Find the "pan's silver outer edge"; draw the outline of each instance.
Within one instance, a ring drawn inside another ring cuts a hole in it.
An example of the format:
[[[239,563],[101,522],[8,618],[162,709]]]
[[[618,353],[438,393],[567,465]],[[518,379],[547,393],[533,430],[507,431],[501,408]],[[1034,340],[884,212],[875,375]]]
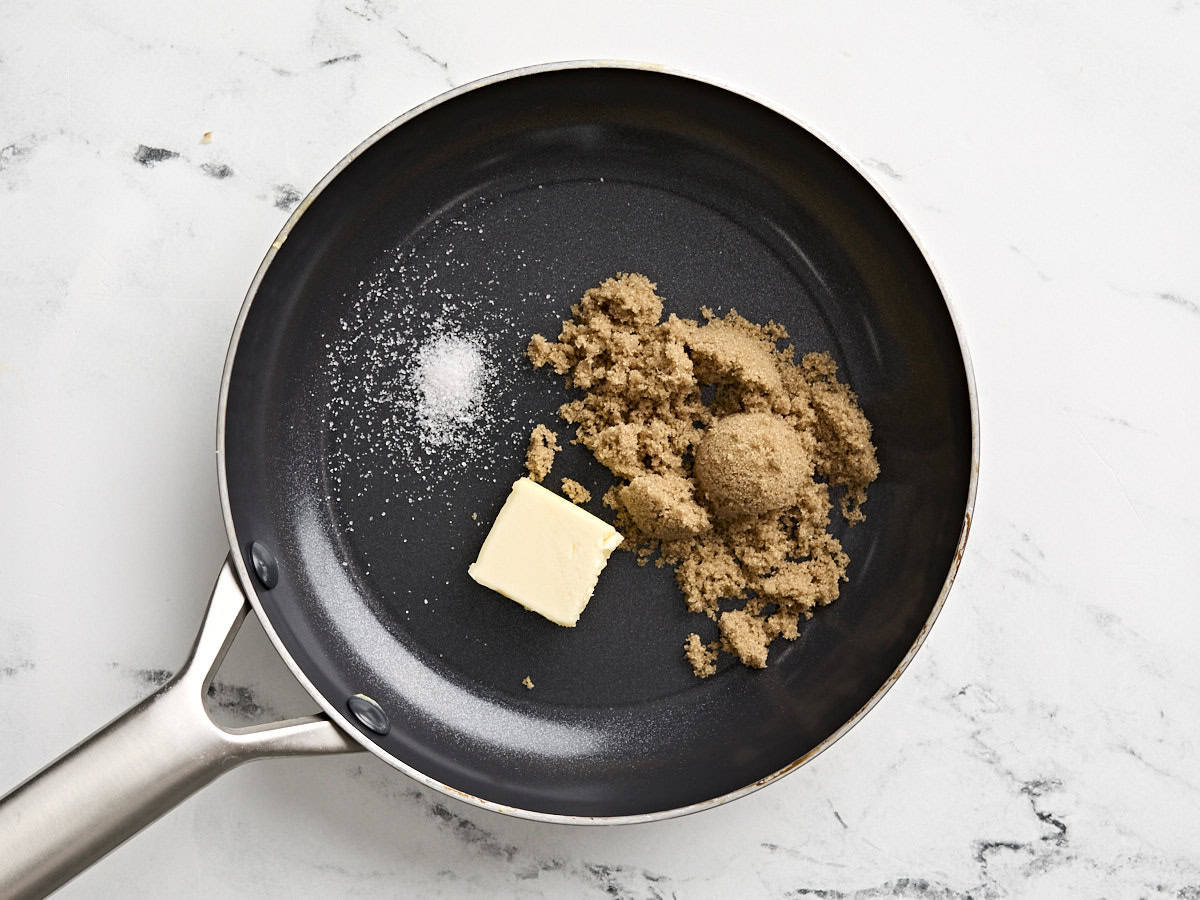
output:
[[[773,783],[823,752],[856,725],[882,698],[913,660],[941,611],[955,579],[970,532],[978,485],[980,432],[976,386],[972,362],[960,320],[950,300],[943,279],[909,223],[873,176],[825,135],[783,109],[752,94],[723,83],[654,64],[628,61],[585,60],[539,64],[489,76],[443,93],[401,115],[372,134],[333,167],[296,208],[268,250],[249,287],[232,333],[221,382],[217,422],[216,448],[219,488],[222,513],[237,575],[272,644],[295,677],[332,720],[379,758],[426,786],[479,807],[525,819],[562,824],[622,824],[645,823],[691,814],[732,801]],[[428,109],[480,87],[532,74],[582,68],[618,68],[658,72],[705,83],[741,95],[791,120],[830,147],[868,181],[908,231],[928,264],[946,304],[959,345],[968,386],[971,426],[971,461],[967,500],[957,547],[938,599],[911,648],[875,694],[840,728],[808,753],[756,782],[717,797],[688,806],[636,815],[607,817],[556,815],[499,804],[455,789],[428,776],[383,750],[351,723],[338,704],[332,703],[314,686],[289,653],[263,609],[239,547],[229,501],[224,442],[227,402],[232,370],[245,321],[265,273],[299,219],[330,182],[374,143]]]

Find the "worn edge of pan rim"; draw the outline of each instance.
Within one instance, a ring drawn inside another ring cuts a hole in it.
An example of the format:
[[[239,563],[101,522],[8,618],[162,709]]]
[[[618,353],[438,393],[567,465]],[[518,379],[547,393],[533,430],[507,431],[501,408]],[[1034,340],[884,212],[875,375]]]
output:
[[[962,325],[935,264],[909,223],[879,184],[861,164],[827,136],[788,111],[756,95],[712,78],[699,76],[658,64],[631,60],[569,60],[531,65],[486,76],[436,95],[382,126],[352,149],[314,187],[291,214],[267,251],[249,286],[232,332],[221,379],[218,410],[216,455],[222,516],[240,585],[282,661],[335,725],[347,732],[367,750],[421,784],[483,809],[533,821],[579,825],[610,825],[646,823],[684,816],[719,806],[752,793],[782,778],[824,752],[860,722],[880,701],[907,668],[923,644],[944,605],[957,574],[971,528],[978,486],[980,427],[974,372]],[[621,816],[590,816],[547,813],[500,804],[461,791],[430,777],[386,751],[355,727],[336,705],[313,685],[287,650],[263,610],[239,546],[229,501],[224,442],[227,400],[233,366],[244,325],[262,279],[296,223],[326,187],[361,154],[385,136],[430,109],[473,90],[520,77],[550,72],[586,68],[630,69],[659,73],[707,84],[741,96],[781,116],[813,135],[847,162],[872,187],[906,230],[933,275],[952,323],[967,380],[971,433],[970,473],[962,526],[948,573],[933,608],[909,650],[880,687],[843,725],[799,758],[748,785],[722,795],[682,807]]]

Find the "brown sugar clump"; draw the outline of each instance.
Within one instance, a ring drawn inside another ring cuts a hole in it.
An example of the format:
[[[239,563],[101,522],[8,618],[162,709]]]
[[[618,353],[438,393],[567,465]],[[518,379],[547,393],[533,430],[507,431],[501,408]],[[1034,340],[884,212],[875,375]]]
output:
[[[755,516],[795,505],[812,481],[813,466],[808,441],[781,417],[767,413],[741,413],[719,419],[709,427],[696,449],[694,467],[696,481],[720,518],[733,519]]]
[[[879,475],[879,467],[871,437],[871,426],[857,404],[857,397],[849,387],[836,380],[836,366],[826,354],[810,353],[803,358],[802,367],[810,386],[809,399],[816,416],[816,434],[818,438],[817,471],[833,484],[845,486],[847,490],[842,500],[842,511],[845,518],[851,523],[863,520],[861,505],[866,499],[866,486]]]
[[[554,342],[535,334],[527,352],[535,367],[549,366],[582,394],[559,407],[561,417],[576,428],[576,437],[619,481],[604,497],[626,539],[623,545],[644,563],[657,554],[659,564],[671,566],[688,609],[714,620],[720,639],[706,644],[694,633],[684,641],[684,654],[698,678],[715,674],[718,652],[733,653],[747,666],[763,668],[774,639],[796,640],[800,622],[837,598],[850,561],[838,540],[830,534],[831,486],[841,489],[840,511],[849,524],[862,520],[867,487],[880,473],[869,423],[849,386],[837,380],[835,363],[826,353],[809,353],[797,364],[793,348],[777,346],[788,334],[778,323],[754,324],[731,310],[721,317],[703,308],[704,324],[670,315],[663,321],[663,301],[644,275],[621,274],[586,292]],[[707,404],[700,395],[710,385],[714,396]]]
[[[585,504],[591,500],[591,494],[589,490],[577,481],[569,478],[563,478],[561,484],[563,494],[572,502],[578,505]]]
[[[755,616],[744,610],[724,612],[719,619],[719,630],[725,647],[735,653],[744,664],[753,668],[765,668],[767,659],[767,646],[772,638],[768,634],[768,624],[766,620]]]
[[[557,441],[557,436],[553,431],[543,424],[538,424],[532,430],[526,457],[526,466],[531,480],[541,483],[551,469],[555,455],[561,448]]]
[[[621,275],[587,291],[579,304],[572,308],[573,319],[564,323],[557,344],[535,335],[528,346],[528,356],[536,367],[548,365],[567,376],[567,384],[585,392],[583,396],[560,407],[561,416],[576,427],[576,440],[592,451],[599,461],[624,480],[650,472],[686,473],[684,458],[700,435],[696,424],[706,422],[709,414],[700,397],[690,358],[686,352],[685,335],[695,325],[672,317],[661,323],[662,301],[654,292],[654,285],[642,275]]]
[[[696,675],[702,679],[716,673],[716,663],[718,655],[719,641],[708,645],[703,644],[698,634],[692,633],[687,636],[684,645],[685,657],[691,665]]]
[[[687,340],[697,377],[709,384],[733,383],[752,391],[758,391],[769,397],[782,393],[782,385],[771,348],[758,335],[731,324],[716,320],[691,332]]]
[[[708,512],[695,502],[693,484],[679,475],[668,473],[639,475],[617,491],[616,500],[641,532],[649,538],[671,540],[693,536],[710,530],[711,524]]]

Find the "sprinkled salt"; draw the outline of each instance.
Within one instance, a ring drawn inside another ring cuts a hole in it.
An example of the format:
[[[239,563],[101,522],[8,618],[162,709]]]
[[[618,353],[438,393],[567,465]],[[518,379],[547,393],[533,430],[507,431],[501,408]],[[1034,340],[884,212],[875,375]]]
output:
[[[489,260],[481,269],[479,247],[490,239],[466,217],[436,220],[421,240],[410,241],[381,257],[375,271],[340,298],[341,314],[333,327],[321,335],[326,358],[321,379],[313,383],[310,396],[322,402],[328,443],[322,472],[312,474],[330,504],[344,510],[373,494],[376,508],[363,510],[362,525],[383,521],[379,504],[393,499],[409,508],[445,497],[448,510],[453,491],[466,479],[502,483],[512,479],[507,464],[497,464],[494,448],[523,442],[531,423],[519,409],[516,379],[527,367],[522,359],[527,335],[504,309],[521,296],[509,290]],[[540,379],[535,391],[545,390],[548,403],[554,395],[554,384]],[[480,197],[474,205],[485,210],[493,201]],[[472,251],[454,245],[460,234]],[[546,294],[527,290],[529,300]],[[348,534],[354,530],[352,522],[342,521]],[[455,253],[444,253],[448,241]]]
[[[464,335],[441,334],[422,346],[417,355],[413,380],[418,396],[417,418],[423,442],[435,447],[443,447],[452,442],[461,429],[471,423],[480,410],[486,384],[484,350],[477,339]]]

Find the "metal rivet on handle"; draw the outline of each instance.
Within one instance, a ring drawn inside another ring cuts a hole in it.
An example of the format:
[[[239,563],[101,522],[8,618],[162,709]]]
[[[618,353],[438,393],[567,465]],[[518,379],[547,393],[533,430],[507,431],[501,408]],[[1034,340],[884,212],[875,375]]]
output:
[[[380,706],[372,698],[360,693],[350,697],[347,702],[347,706],[356,719],[366,728],[380,735],[385,735],[390,729],[389,719]]]
[[[272,589],[278,582],[278,567],[274,556],[268,549],[258,542],[251,542],[249,549],[249,557],[254,574],[261,585],[268,590]]]

